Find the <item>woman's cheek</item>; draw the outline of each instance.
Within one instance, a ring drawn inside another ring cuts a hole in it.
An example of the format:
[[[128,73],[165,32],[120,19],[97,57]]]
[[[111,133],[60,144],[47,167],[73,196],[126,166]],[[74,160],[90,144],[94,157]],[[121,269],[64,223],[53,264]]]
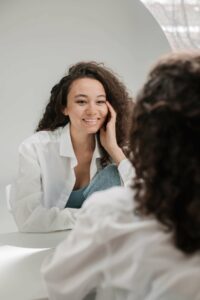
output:
[[[104,116],[106,118],[108,114],[108,108],[109,107],[105,106],[102,111],[102,113]]]

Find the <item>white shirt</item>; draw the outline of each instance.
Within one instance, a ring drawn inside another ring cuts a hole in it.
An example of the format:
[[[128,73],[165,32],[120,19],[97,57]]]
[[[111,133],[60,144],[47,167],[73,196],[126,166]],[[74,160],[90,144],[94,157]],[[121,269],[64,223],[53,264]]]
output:
[[[92,289],[97,289],[97,300],[200,300],[200,253],[191,256],[187,256],[173,245],[171,234],[164,232],[162,225],[152,218],[137,218],[133,213],[134,208],[133,193],[129,188],[116,187],[109,190],[93,194],[85,202],[74,229],[69,234],[67,238],[60,244],[52,255],[46,258],[43,264],[42,271],[47,287],[50,300],[82,300]]]
[[[41,131],[36,133],[24,141],[19,148],[19,173],[17,179],[10,189],[9,194],[9,204],[19,230],[25,232],[46,232],[69,229],[73,228],[80,209],[68,208],[64,208],[75,184],[76,179],[75,177],[74,168],[77,164],[77,160],[73,148],[70,135],[70,125],[64,127],[60,127],[53,131]],[[119,164],[118,169],[123,185],[127,185],[133,177],[133,169],[129,161],[126,159]],[[100,151],[97,140],[91,163],[90,170],[90,178],[91,180],[100,167]]]

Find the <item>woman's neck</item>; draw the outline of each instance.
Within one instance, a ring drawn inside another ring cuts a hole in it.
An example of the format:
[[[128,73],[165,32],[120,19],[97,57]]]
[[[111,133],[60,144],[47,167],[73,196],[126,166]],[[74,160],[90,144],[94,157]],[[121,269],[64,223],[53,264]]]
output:
[[[88,134],[84,135],[81,133],[75,131],[71,128],[70,127],[70,132],[72,143],[74,150],[75,153],[80,152],[81,150],[81,152],[85,151],[89,152],[93,152],[95,148],[95,135],[93,134]]]

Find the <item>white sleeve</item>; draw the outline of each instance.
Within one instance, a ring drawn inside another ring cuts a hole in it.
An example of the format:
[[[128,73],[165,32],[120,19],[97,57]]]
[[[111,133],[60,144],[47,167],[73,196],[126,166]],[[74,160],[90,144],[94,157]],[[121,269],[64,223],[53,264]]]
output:
[[[125,228],[119,229],[121,224],[127,224],[132,218],[132,207],[124,206],[124,200],[121,204],[123,212],[115,207],[115,198],[127,193],[125,191],[115,187],[115,188],[105,191],[95,193],[85,201],[81,212],[74,228],[63,242],[56,248],[55,252],[45,259],[41,270],[47,287],[48,295],[50,300],[81,300],[92,291],[96,288],[100,292],[104,291],[110,287],[110,275],[117,261],[110,244],[116,236],[121,235]],[[108,200],[110,200],[111,205],[107,205]],[[100,299],[109,299],[105,297]]]
[[[127,187],[131,185],[133,183],[133,179],[135,175],[135,171],[133,166],[130,161],[126,158],[121,161],[118,166],[118,170],[122,181],[123,186]]]
[[[46,208],[43,206],[41,201],[43,194],[41,180],[41,170],[34,147],[30,145],[21,144],[19,148],[19,170],[17,179],[10,187],[8,195],[8,200],[13,216],[20,232],[47,232],[70,229],[74,227],[77,215],[79,211],[78,209],[67,208],[62,210],[58,207]]]

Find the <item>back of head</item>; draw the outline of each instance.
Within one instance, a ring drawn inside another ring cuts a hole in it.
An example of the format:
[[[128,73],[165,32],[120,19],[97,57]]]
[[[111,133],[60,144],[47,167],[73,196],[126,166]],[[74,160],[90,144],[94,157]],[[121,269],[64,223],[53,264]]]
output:
[[[138,96],[133,115],[131,137],[132,161],[136,170],[136,177],[134,181],[134,187],[136,190],[137,212],[143,215],[153,215],[170,230],[172,231],[175,245],[180,249],[186,253],[193,253],[200,249],[200,134],[200,53],[180,53],[169,55],[161,59],[151,71],[144,86]]]

